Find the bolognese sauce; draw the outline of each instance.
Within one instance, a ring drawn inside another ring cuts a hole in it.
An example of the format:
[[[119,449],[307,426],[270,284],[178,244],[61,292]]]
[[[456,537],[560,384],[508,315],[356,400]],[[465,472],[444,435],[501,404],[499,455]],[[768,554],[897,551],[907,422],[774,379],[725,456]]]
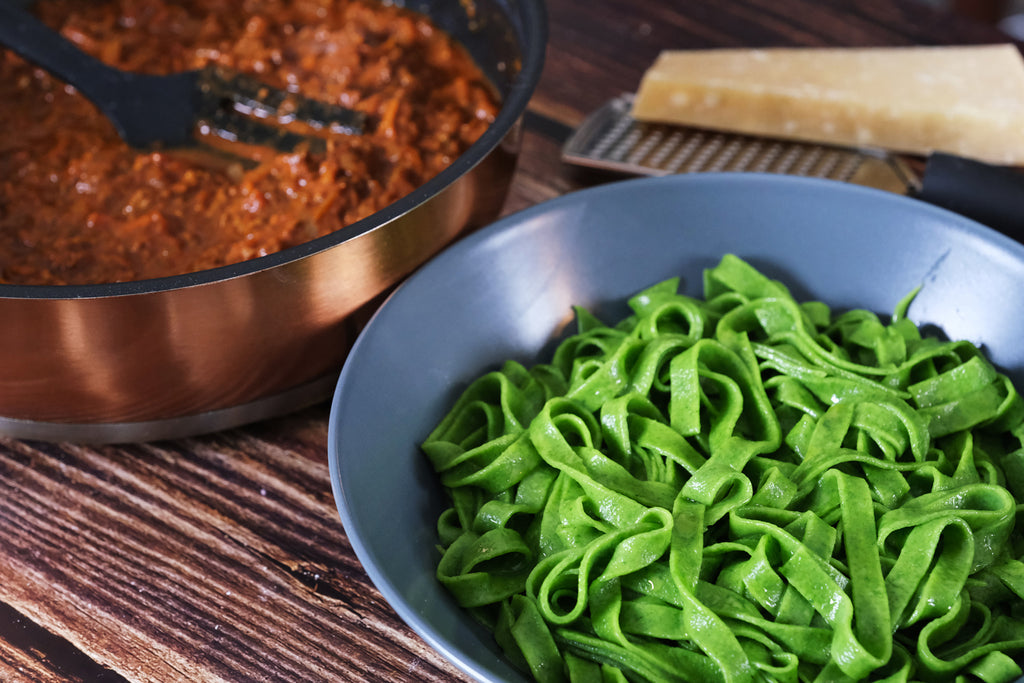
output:
[[[167,74],[213,64],[256,75],[269,84],[364,112],[368,121],[363,136],[330,136],[325,152],[304,150],[269,155],[253,167],[204,163],[173,151],[135,150],[121,141],[111,123],[75,89],[6,51],[0,60],[0,282],[15,284],[84,284],[137,280],[193,272],[263,256],[344,228],[404,196],[449,165],[491,125],[499,107],[494,90],[463,48],[421,14],[368,0],[41,0],[32,8],[46,22],[89,53],[124,70]]]

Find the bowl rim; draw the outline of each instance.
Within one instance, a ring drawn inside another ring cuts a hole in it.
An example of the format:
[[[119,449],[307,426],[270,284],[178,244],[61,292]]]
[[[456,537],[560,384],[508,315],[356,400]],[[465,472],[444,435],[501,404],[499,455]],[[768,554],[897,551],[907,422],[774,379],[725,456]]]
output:
[[[368,336],[386,312],[391,301],[442,266],[454,255],[469,252],[483,243],[501,239],[518,226],[530,222],[535,217],[586,201],[587,197],[606,192],[627,193],[633,187],[662,184],[704,184],[717,186],[759,184],[763,190],[776,185],[801,187],[811,191],[818,188],[853,196],[859,195],[879,205],[914,206],[914,211],[933,216],[950,227],[1010,253],[1019,263],[1024,264],[1024,245],[996,230],[952,211],[915,198],[868,187],[828,179],[748,172],[720,172],[623,179],[576,190],[533,205],[498,219],[445,249],[398,286],[378,308],[358,336],[343,367],[333,394],[328,423],[328,466],[333,496],[344,531],[360,564],[375,587],[408,627],[456,668],[480,681],[496,680],[478,658],[465,655],[461,649],[445,640],[445,635],[415,611],[404,594],[388,575],[364,536],[365,530],[356,527],[347,492],[351,485],[342,480],[342,456],[339,451],[340,419],[337,407],[346,391],[352,360],[358,361],[361,347],[369,344]]]
[[[194,272],[163,277],[111,283],[64,285],[0,284],[0,299],[69,299],[106,298],[164,292],[234,279],[304,259],[384,227],[445,190],[489,155],[519,122],[539,81],[545,58],[548,30],[545,0],[520,0],[514,3],[498,2],[516,30],[521,49],[520,68],[503,99],[497,116],[480,137],[446,168],[413,191],[371,215],[331,233],[268,255],[249,260]]]

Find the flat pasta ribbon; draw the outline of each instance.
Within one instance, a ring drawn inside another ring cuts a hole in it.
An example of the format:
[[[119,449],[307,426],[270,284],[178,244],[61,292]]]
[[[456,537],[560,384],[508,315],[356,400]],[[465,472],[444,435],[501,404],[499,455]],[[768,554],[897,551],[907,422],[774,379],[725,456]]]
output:
[[[666,280],[630,298],[631,315],[611,327],[577,308],[578,331],[559,345],[549,363],[528,368],[511,361],[473,381],[422,446],[452,503],[438,520],[438,578],[461,604],[490,629],[509,660],[538,681],[601,682],[841,683],[862,680],[1008,683],[1020,677],[1024,634],[1024,547],[1016,522],[1024,487],[1024,401],[1010,382],[970,343],[925,337],[906,316],[912,292],[887,321],[864,309],[835,314],[822,302],[797,302],[786,287],[731,254],[704,274],[704,300],[679,294],[679,279]]]

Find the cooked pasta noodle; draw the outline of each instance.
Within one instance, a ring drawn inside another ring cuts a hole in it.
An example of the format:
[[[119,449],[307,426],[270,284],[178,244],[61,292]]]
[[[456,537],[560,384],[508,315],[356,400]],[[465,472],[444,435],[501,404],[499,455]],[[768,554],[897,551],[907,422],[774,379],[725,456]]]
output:
[[[560,344],[551,362],[530,368],[512,361],[474,381],[422,446],[452,501],[438,522],[440,558],[436,574],[458,602],[491,628],[508,658],[539,681],[832,682],[858,681],[1013,681],[1022,674],[1015,659],[1024,647],[1024,548],[1014,525],[1024,487],[1024,400],[973,344],[927,337],[906,316],[910,295],[887,322],[862,309],[835,314],[822,302],[798,303],[786,288],[731,254],[704,274],[704,300],[678,294],[679,280],[664,281],[630,298],[631,316],[612,327],[577,309],[578,332]]]

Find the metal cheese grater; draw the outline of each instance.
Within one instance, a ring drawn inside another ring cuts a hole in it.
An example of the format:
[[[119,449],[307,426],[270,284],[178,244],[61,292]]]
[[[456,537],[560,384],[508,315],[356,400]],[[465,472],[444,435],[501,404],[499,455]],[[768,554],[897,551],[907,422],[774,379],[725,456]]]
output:
[[[774,139],[655,123],[637,121],[630,116],[633,94],[624,94],[610,101],[593,113],[576,129],[563,146],[562,157],[567,163],[635,175],[666,175],[676,173],[734,171],[773,173],[834,179],[907,194],[919,189],[920,183],[916,173],[903,161],[880,150],[857,149]]]

